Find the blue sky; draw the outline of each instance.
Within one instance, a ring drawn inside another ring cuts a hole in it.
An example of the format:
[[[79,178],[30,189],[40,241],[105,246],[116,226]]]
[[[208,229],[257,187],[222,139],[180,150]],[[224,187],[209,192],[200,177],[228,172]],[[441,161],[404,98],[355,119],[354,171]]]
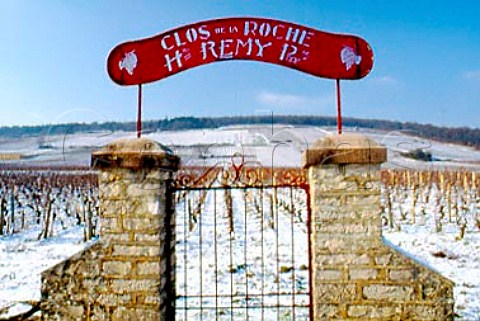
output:
[[[124,87],[113,84],[106,72],[106,58],[110,50],[119,43],[151,36],[185,24],[220,17],[243,16],[265,17],[289,21],[326,31],[359,35],[372,45],[375,56],[374,69],[365,79],[342,82],[343,116],[420,122],[440,125],[480,127],[480,2],[476,0],[452,1],[431,0],[408,1],[284,1],[195,1],[191,0],[162,1],[83,1],[47,0],[41,1],[1,0],[0,15],[0,125],[39,124],[120,120],[136,120],[137,87]],[[315,77],[287,68],[255,62],[231,61],[202,66],[144,86],[144,119],[157,119],[176,116],[214,116],[276,113],[289,114],[335,115],[335,81]]]

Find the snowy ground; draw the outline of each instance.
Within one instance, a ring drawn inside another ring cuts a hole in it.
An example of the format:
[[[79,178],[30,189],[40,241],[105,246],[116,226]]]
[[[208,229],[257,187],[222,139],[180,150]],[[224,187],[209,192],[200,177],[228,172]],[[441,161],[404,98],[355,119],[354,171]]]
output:
[[[40,300],[40,294],[41,282],[40,275],[42,272],[83,249],[90,243],[83,242],[83,227],[75,227],[59,232],[56,237],[39,241],[40,228],[33,228],[14,235],[0,238],[0,319],[9,313],[4,310],[16,302],[34,302]]]
[[[459,241],[455,240],[458,228],[446,227],[442,233],[435,233],[432,227],[422,226],[408,226],[405,223],[401,232],[396,232],[388,231],[383,234],[385,238],[422,262],[433,268],[444,276],[455,282],[454,294],[455,300],[455,311],[457,315],[456,320],[461,320],[476,321],[480,320],[480,235],[478,231],[467,234],[463,240]]]
[[[184,163],[200,165],[212,163],[219,160],[214,158],[208,159],[212,155],[228,155],[236,152],[248,156],[253,156],[266,166],[301,166],[301,153],[313,145],[317,139],[335,133],[337,129],[330,127],[296,127],[288,125],[240,125],[214,129],[205,129],[178,131],[167,131],[147,133],[142,136],[157,141],[170,148],[181,157]],[[344,132],[353,132],[363,134],[388,147],[388,160],[384,167],[395,167],[417,169],[426,169],[452,167],[470,168],[480,170],[480,151],[468,147],[437,142],[417,137],[412,132],[371,130],[370,129],[344,128]],[[23,163],[34,165],[89,165],[91,152],[118,138],[136,137],[134,132],[118,132],[68,133],[64,135],[47,135],[19,139],[0,139],[3,153],[19,153],[24,156]],[[399,153],[411,151],[417,148],[421,148],[432,153],[436,162],[420,162],[405,158]],[[44,148],[40,148],[41,143]]]
[[[396,216],[394,229],[384,228],[384,238],[403,249],[456,283],[455,294],[457,320],[480,321],[480,232],[472,227],[468,228],[463,239],[457,239],[459,229],[455,223],[443,222],[442,232],[435,232],[433,213],[427,211],[425,216],[419,215],[415,224],[400,219]],[[199,253],[203,253],[202,269],[204,292],[216,293],[212,286],[216,284],[221,288],[225,287],[229,291],[232,286],[239,287],[237,294],[243,294],[247,288],[251,292],[257,292],[262,279],[259,269],[253,267],[261,257],[262,244],[258,240],[261,230],[258,213],[249,213],[247,219],[254,234],[244,233],[245,217],[241,214],[235,219],[236,235],[232,263],[225,259],[219,263],[217,276],[206,271],[212,271],[214,242],[213,216],[204,216],[202,224],[202,234],[197,223],[190,232],[178,224],[177,239],[182,240],[178,246],[178,278],[177,291],[181,293],[198,294],[199,284],[186,281],[184,276],[187,271],[189,281],[193,275],[200,274],[199,264],[200,258]],[[40,297],[40,273],[50,267],[84,248],[82,227],[78,227],[60,232],[55,238],[38,241],[39,229],[33,229],[8,237],[0,238],[0,310],[16,302],[38,301]],[[216,225],[220,232],[217,236],[218,256],[229,258],[228,246],[224,244],[229,242],[231,236],[226,226],[225,209],[218,208],[217,213],[219,218]],[[269,257],[274,249],[272,245],[275,241],[275,229],[265,229],[264,257]],[[296,259],[296,271],[299,278],[298,289],[307,289],[305,272],[300,266],[305,263],[300,254]],[[301,246],[301,239],[306,237],[305,223],[295,222],[296,246]],[[245,255],[245,239],[248,243],[247,263],[243,270],[233,274],[233,284],[228,271],[232,264],[237,270]],[[234,193],[233,197],[235,213],[243,213],[244,205],[243,195]],[[184,222],[185,218],[184,202],[177,207],[177,222]],[[212,211],[212,193],[208,194],[204,209],[205,214]],[[287,213],[280,213],[281,226],[288,227]],[[290,242],[284,235],[290,235],[288,230],[278,230],[283,242]],[[203,238],[203,249],[199,250],[199,238],[201,234]],[[272,272],[262,281],[272,283],[268,279],[276,275]],[[251,284],[245,288],[246,272]],[[298,248],[295,253],[306,253],[305,248]],[[212,305],[211,299],[202,302],[205,306]],[[179,307],[185,306],[186,302],[181,299],[178,303]],[[305,297],[299,296],[295,299],[301,304]],[[185,268],[185,257],[188,257],[189,267]],[[279,265],[289,265],[288,258]],[[271,271],[273,266],[266,266],[266,271]],[[187,304],[199,305],[199,300]],[[221,201],[221,193],[217,192],[218,201]],[[228,298],[224,303],[230,305]],[[282,277],[287,277],[291,275],[287,273]],[[237,302],[238,306],[242,307],[241,302]]]
[[[277,126],[272,129],[267,126],[237,126],[222,129],[153,133],[145,136],[159,141],[170,147],[181,156],[184,162],[190,164],[207,165],[229,160],[230,155],[241,152],[247,162],[259,162],[266,166],[300,166],[302,152],[317,139],[335,130],[328,128]],[[470,227],[462,240],[457,240],[458,226],[452,223],[445,222],[440,233],[435,232],[435,208],[431,207],[425,216],[419,218],[415,224],[397,218],[395,229],[385,228],[384,236],[390,242],[399,246],[455,282],[456,321],[480,321],[480,231]],[[37,242],[39,230],[33,229],[11,236],[0,238],[0,320],[3,308],[20,301],[38,301],[40,297],[40,273],[84,248],[82,227],[62,231],[54,238]],[[431,142],[398,132],[360,131],[368,136],[387,145],[389,149],[387,167],[395,167],[419,169],[437,169],[456,167],[479,170],[480,152],[467,147]],[[134,137],[134,133],[94,133],[47,137],[46,142],[51,145],[52,149],[38,149],[38,139],[3,142],[4,152],[20,152],[27,156],[25,164],[89,164],[91,151],[119,137]],[[419,147],[429,149],[439,161],[426,163],[411,160],[400,156],[399,152],[411,150]],[[188,248],[198,242],[198,228],[190,233],[190,243],[183,243]],[[234,197],[235,207],[242,208],[242,198]],[[204,231],[206,237],[210,235],[209,223],[205,220]],[[244,223],[240,217],[236,223],[241,231]],[[179,290],[186,285],[179,280]],[[253,226],[259,227],[258,222],[252,221]],[[178,230],[179,237],[184,237],[183,232]],[[206,267],[212,262],[205,260]],[[256,244],[253,238],[249,244]],[[211,252],[204,255],[211,258]],[[241,273],[238,280],[241,284]],[[178,208],[180,214],[183,208]],[[228,239],[228,234],[222,237]]]
[[[423,197],[430,193],[429,201],[417,203],[415,213],[415,222],[413,223],[409,214],[402,219],[400,212],[409,213],[411,205],[411,191],[407,190],[392,191],[388,193],[395,203],[393,204],[394,228],[385,227],[383,234],[385,239],[410,254],[420,262],[432,268],[451,280],[456,284],[454,289],[456,320],[480,321],[480,226],[477,226],[480,217],[478,211],[480,207],[479,199],[474,199],[464,208],[459,216],[453,216],[451,220],[447,217],[440,218],[436,196],[439,192],[435,185],[431,189],[423,189]],[[465,235],[461,236],[459,224],[465,224]],[[474,194],[470,191],[470,195],[461,195],[467,199],[472,198]]]
[[[301,192],[295,195],[297,208],[293,216],[285,207],[279,206],[270,207],[270,197],[273,190],[250,190],[246,192],[239,190],[232,190],[233,206],[232,230],[230,229],[228,212],[225,206],[225,190],[207,192],[202,212],[194,225],[190,225],[188,206],[190,196],[177,206],[177,260],[177,293],[180,297],[177,301],[177,320],[225,320],[292,320],[292,314],[299,320],[308,320],[308,251],[305,200],[305,194]],[[286,204],[289,195],[287,189],[279,189],[277,195]],[[253,196],[255,200],[263,199],[263,204],[254,205]]]

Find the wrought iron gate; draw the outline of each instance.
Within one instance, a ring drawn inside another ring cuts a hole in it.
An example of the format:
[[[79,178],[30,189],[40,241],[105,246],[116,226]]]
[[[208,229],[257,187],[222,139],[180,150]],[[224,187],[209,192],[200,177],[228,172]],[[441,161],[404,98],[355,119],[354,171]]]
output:
[[[181,168],[174,181],[176,212],[176,320],[311,320],[311,281],[309,223],[310,217],[308,188],[305,171],[297,168],[272,168],[236,166],[232,161],[231,166],[206,168],[198,167]]]

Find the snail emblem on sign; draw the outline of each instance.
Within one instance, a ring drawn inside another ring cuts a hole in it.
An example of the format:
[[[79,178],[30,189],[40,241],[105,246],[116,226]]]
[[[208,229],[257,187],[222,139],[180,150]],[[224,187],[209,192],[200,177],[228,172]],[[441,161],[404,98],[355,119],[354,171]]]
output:
[[[362,57],[356,53],[354,49],[352,47],[346,46],[341,50],[340,54],[342,63],[344,64],[347,71],[351,68],[354,64],[359,65],[362,59]]]
[[[119,69],[121,70],[126,69],[129,75],[133,75],[134,69],[136,68],[138,60],[134,50],[131,51],[125,54],[124,58],[119,62]]]

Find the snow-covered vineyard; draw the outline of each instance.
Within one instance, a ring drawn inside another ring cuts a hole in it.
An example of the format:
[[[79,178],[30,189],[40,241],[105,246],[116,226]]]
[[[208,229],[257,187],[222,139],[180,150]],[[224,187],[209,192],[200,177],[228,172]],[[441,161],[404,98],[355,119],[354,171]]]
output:
[[[204,320],[210,320],[212,315],[217,315],[222,320],[231,320],[232,316],[248,314],[251,319],[272,316],[272,320],[290,320],[293,312],[300,321],[308,303],[308,257],[305,195],[299,190],[280,189],[275,197],[267,191],[237,189],[228,192],[212,190],[203,194],[198,191],[192,194],[178,192],[176,209],[177,265],[177,315],[181,321],[188,314],[188,320],[197,320],[193,317],[202,315]],[[40,300],[40,272],[84,248],[98,228],[96,224],[98,193],[93,173],[80,171],[70,172],[43,172],[5,171],[1,173],[0,268],[0,319],[22,307],[17,302],[33,303]],[[480,320],[480,179],[472,172],[434,172],[390,171],[384,170],[382,187],[384,238],[455,282],[455,320]],[[291,293],[287,297],[267,296],[269,291]],[[286,306],[279,308],[256,308],[261,300],[262,306]],[[273,264],[265,263],[267,257],[276,257]],[[292,287],[292,274],[297,281]],[[235,299],[229,294],[236,292]]]
[[[426,172],[414,173],[406,171],[399,172],[384,172],[383,202],[384,208],[384,237],[389,241],[455,282],[455,304],[456,320],[480,320],[480,195],[478,174],[470,172]]]
[[[239,319],[266,320],[291,320],[293,315],[299,320],[307,320],[308,312],[309,293],[306,201],[305,192],[300,189],[281,189],[261,189],[213,190],[207,192],[202,203],[198,194],[189,192],[177,207],[177,295],[177,316],[179,320],[197,320],[200,315],[206,320],[235,320]],[[202,204],[202,209],[197,218],[189,206],[193,198],[195,204]],[[233,201],[230,208],[230,197]]]

